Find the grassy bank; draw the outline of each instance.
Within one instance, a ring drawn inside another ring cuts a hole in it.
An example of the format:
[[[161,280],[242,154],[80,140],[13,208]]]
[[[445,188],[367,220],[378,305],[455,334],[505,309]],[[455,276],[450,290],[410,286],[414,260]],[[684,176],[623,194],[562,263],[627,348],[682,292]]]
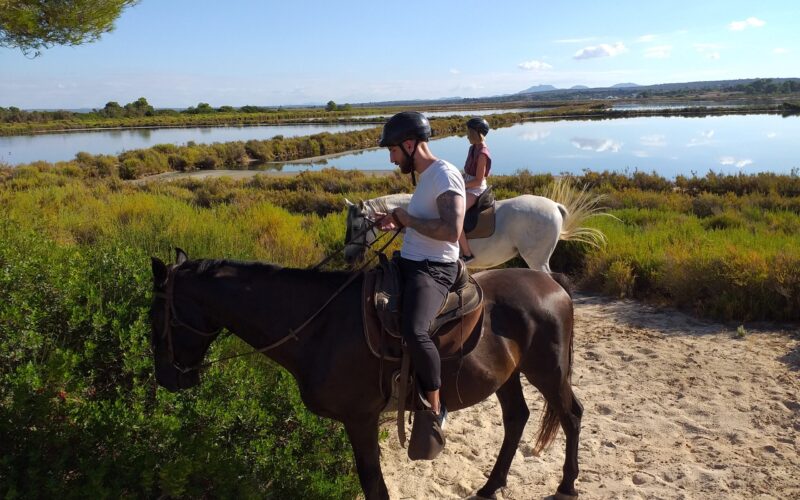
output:
[[[344,235],[343,197],[355,199],[411,190],[408,179],[400,176],[370,177],[354,172],[324,171],[283,178],[262,176],[240,181],[224,179],[131,185],[113,171],[74,161],[60,166],[39,165],[0,170],[0,335],[0,491],[3,497],[97,496],[138,497],[354,498],[358,489],[348,444],[339,426],[305,412],[290,377],[263,358],[239,359],[211,367],[199,388],[173,395],[155,387],[150,357],[148,312],[151,290],[149,255],[172,261],[172,247],[180,246],[196,257],[266,260],[289,266],[306,267],[339,248]],[[684,307],[701,315],[735,321],[800,320],[800,179],[797,175],[721,176],[669,180],[646,174],[587,173],[574,181],[607,195],[607,206],[620,219],[598,218],[591,223],[605,232],[610,243],[600,250],[577,244],[559,244],[552,267],[570,273],[586,289]],[[523,173],[492,178],[498,197],[541,192],[553,177]],[[210,358],[244,349],[237,339],[218,341]]]

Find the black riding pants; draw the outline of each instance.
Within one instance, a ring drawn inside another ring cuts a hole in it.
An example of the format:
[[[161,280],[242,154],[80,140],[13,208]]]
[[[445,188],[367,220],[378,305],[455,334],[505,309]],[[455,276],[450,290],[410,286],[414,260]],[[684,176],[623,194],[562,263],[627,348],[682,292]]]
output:
[[[416,261],[400,258],[399,263],[403,279],[402,318],[401,331],[409,349],[421,389],[427,392],[439,389],[441,385],[441,363],[438,351],[430,337],[430,328],[437,313],[444,303],[448,292],[453,285],[457,276],[457,263],[441,263],[430,261]]]

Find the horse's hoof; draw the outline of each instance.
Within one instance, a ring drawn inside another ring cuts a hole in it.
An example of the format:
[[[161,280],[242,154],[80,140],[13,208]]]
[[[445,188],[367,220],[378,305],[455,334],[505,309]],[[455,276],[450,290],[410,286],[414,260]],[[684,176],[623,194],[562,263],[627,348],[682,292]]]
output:
[[[493,493],[488,494],[481,489],[473,496],[468,498],[468,500],[496,500],[497,496]]]
[[[563,493],[558,491],[553,495],[552,499],[555,500],[575,500],[579,497],[578,496],[577,494],[572,495]]]

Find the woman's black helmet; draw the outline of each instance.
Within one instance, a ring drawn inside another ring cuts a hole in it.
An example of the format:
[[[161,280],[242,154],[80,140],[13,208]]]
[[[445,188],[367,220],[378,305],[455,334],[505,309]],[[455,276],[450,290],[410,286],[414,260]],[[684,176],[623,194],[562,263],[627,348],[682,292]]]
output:
[[[485,119],[478,117],[474,117],[467,121],[467,129],[473,129],[480,133],[481,135],[486,136],[490,129],[489,123]]]
[[[421,141],[428,141],[431,135],[431,129],[429,121],[425,116],[418,112],[400,112],[391,117],[384,126],[379,143],[379,147],[385,147],[396,146],[409,139],[415,139]]]

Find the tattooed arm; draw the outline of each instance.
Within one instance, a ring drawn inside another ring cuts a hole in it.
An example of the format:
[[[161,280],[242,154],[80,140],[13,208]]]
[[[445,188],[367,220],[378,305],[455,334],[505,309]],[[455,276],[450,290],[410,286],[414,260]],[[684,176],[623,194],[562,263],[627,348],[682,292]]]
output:
[[[439,215],[439,219],[423,219],[409,215],[407,211],[401,208],[395,209],[394,214],[401,224],[411,228],[428,237],[443,241],[456,242],[462,229],[465,212],[465,198],[454,191],[448,191],[437,197],[437,204]]]

